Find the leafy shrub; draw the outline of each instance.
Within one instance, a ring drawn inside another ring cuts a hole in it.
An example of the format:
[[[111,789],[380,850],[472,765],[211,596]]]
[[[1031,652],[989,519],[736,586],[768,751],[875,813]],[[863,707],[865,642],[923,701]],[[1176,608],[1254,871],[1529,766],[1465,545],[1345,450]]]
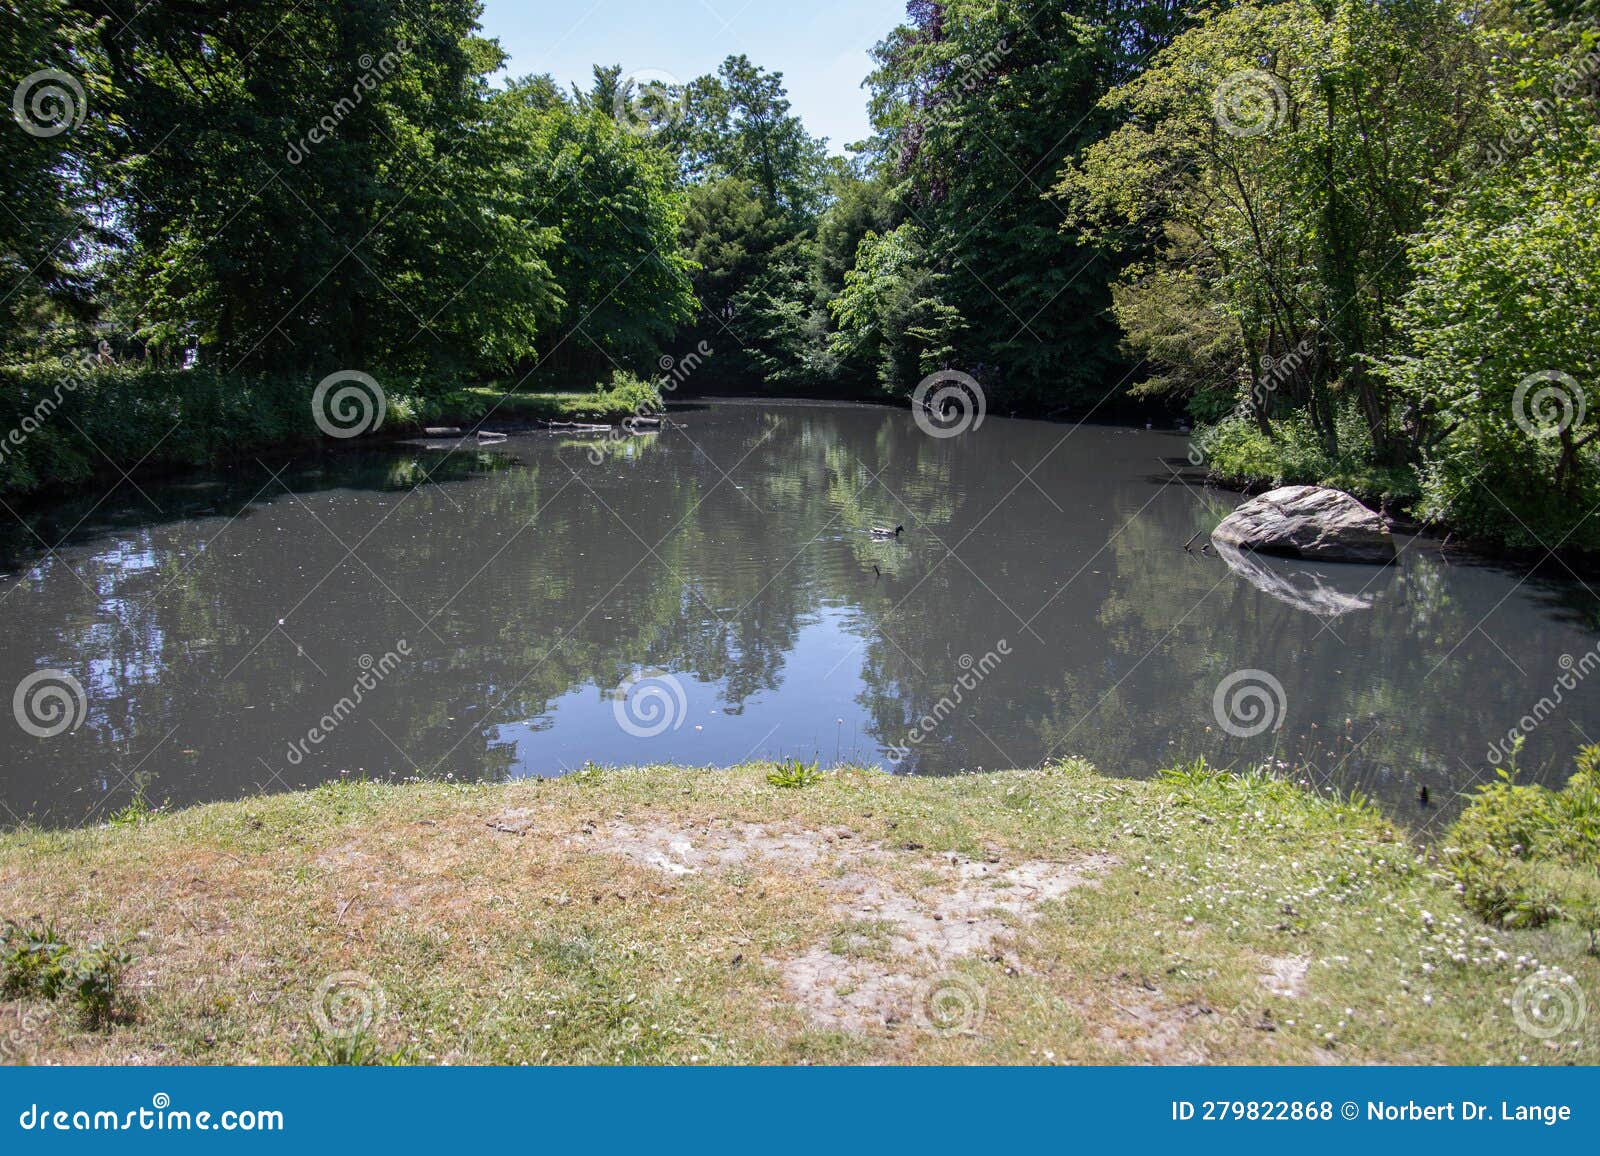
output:
[[[786,789],[801,789],[821,781],[822,776],[817,763],[803,763],[796,759],[791,759],[775,765],[774,770],[768,773],[767,780],[773,786]]]
[[[416,1053],[409,1045],[388,1051],[367,1033],[331,1034],[315,1031],[309,1048],[295,1048],[295,1062],[305,1066],[408,1066],[417,1063]]]
[[[1370,430],[1353,405],[1339,407],[1335,423],[1338,452],[1330,453],[1303,412],[1270,421],[1270,434],[1262,431],[1254,421],[1237,413],[1198,433],[1196,442],[1213,474],[1234,481],[1269,481],[1274,485],[1307,484],[1333,486],[1371,502],[1412,499],[1419,491],[1419,484],[1411,469],[1374,467]]]
[[[73,951],[50,925],[39,922],[27,927],[9,920],[0,936],[0,993],[8,998],[53,1000],[67,995],[77,1007],[84,1026],[94,1031],[106,1028],[124,1015],[126,1000],[122,979],[133,958],[119,945],[98,943]]]
[[[74,958],[68,981],[68,987],[85,1026],[95,1031],[107,1028],[121,1016],[124,992],[122,981],[125,969],[132,963],[132,956],[120,946],[96,944],[79,951]]]
[[[633,412],[641,415],[658,414],[664,410],[663,400],[659,389],[655,383],[647,381],[623,370],[615,370],[609,382],[596,385],[597,392],[603,395],[608,402],[621,404]]]
[[[0,937],[0,996],[11,999],[33,998],[54,999],[64,985],[67,974],[65,962],[70,950],[49,924],[40,923],[26,927],[9,919]]]
[[[1577,771],[1561,791],[1515,783],[1515,767],[1501,771],[1498,780],[1481,788],[1448,834],[1444,857],[1469,908],[1486,920],[1513,927],[1536,927],[1559,920],[1570,921],[1589,933],[1592,950],[1600,936],[1600,747],[1590,746],[1579,754]]]

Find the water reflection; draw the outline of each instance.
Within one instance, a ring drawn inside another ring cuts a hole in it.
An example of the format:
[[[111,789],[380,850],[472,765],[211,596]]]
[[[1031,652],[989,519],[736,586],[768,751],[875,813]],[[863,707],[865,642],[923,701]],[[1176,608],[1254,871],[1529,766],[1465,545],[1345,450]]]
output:
[[[69,672],[86,688],[87,714],[79,729],[50,739],[0,727],[0,805],[48,823],[93,822],[127,801],[139,781],[155,802],[231,797],[349,775],[479,778],[563,772],[592,761],[717,764],[770,756],[860,760],[927,774],[1017,765],[1078,753],[1117,773],[1140,774],[1200,753],[1226,764],[1271,757],[1307,781],[1360,788],[1412,813],[1419,784],[1442,804],[1487,771],[1484,753],[1551,685],[1561,657],[1595,645],[1595,605],[1581,587],[1445,561],[1422,541],[1384,571],[1185,553],[1181,545],[1235,504],[1172,471],[1182,446],[1165,434],[992,419],[963,439],[929,439],[902,412],[853,406],[717,404],[680,413],[684,428],[615,443],[557,434],[516,437],[501,446],[413,445],[238,469],[56,507],[3,537],[1,690],[46,666]],[[1285,689],[1281,727],[1241,740],[1218,726],[1212,692],[1229,673],[1248,668],[1270,672]],[[1530,739],[1524,762],[1532,777],[1560,780],[1577,745],[1600,732],[1600,707],[1582,689]],[[675,680],[667,725],[625,726],[614,690],[649,670]],[[863,531],[900,522],[907,534],[881,542]]]

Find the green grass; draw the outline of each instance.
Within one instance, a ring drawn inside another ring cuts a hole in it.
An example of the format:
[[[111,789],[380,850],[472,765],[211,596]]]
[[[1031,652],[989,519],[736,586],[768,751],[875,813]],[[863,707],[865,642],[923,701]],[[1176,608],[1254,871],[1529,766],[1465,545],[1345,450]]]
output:
[[[1600,966],[1576,923],[1508,928],[1469,909],[1445,865],[1362,802],[1324,798],[1264,775],[1223,775],[1199,764],[1150,782],[1105,778],[1080,763],[937,780],[833,769],[802,791],[769,784],[770,763],[723,770],[645,767],[502,785],[352,783],[155,814],[136,825],[0,835],[0,915],[47,918],[52,942],[129,944],[128,1016],[100,1031],[17,996],[13,1020],[35,1024],[21,1054],[34,1062],[119,1063],[158,1054],[168,1062],[912,1063],[1595,1063],[1600,1050],[1593,1016],[1546,1037],[1523,1030],[1528,1007],[1555,983],[1596,995]],[[982,919],[964,919],[958,899],[969,873],[1081,872],[1083,878],[1042,899],[998,881]],[[819,1017],[793,985],[805,964],[835,968],[837,996],[896,1011],[852,1026]],[[964,934],[992,924],[994,936],[946,958],[901,951],[902,935]],[[956,993],[961,1031],[927,1031],[907,1002],[930,992]]]

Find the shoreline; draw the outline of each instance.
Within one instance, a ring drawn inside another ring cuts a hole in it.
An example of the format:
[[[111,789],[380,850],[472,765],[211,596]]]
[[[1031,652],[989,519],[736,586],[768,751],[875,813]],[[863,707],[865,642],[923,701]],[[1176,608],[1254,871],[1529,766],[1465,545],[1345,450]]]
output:
[[[771,763],[723,769],[630,768],[497,785],[339,783],[290,794],[203,805],[82,831],[22,830],[0,835],[0,874],[10,920],[44,919],[69,948],[118,943],[129,955],[116,1016],[91,1029],[60,1000],[0,1000],[6,1062],[136,1063],[1595,1063],[1600,1057],[1595,1023],[1548,1041],[1522,1031],[1514,1013],[1518,994],[1556,968],[1595,991],[1600,965],[1571,927],[1508,932],[1467,912],[1431,854],[1367,805],[1315,795],[1279,780],[1190,769],[1150,781],[1115,779],[1072,761],[1039,769],[919,780],[846,767],[792,789],[770,782]]]
[[[458,437],[470,438],[479,429],[501,433],[561,432],[564,424],[591,422],[609,425],[613,432],[636,411],[632,403],[604,392],[500,393],[491,386],[474,386],[458,392],[472,395],[493,412],[477,413],[474,407],[451,409],[444,405],[411,419],[390,420],[383,429],[344,440],[301,430],[296,436],[268,441],[243,452],[275,465],[302,456],[386,447],[428,438],[428,428],[459,427]],[[1395,532],[1421,537],[1462,554],[1471,565],[1505,566],[1532,576],[1600,577],[1600,557],[1571,551],[1545,552],[1505,548],[1488,541],[1459,537],[1450,526],[1426,524],[1410,517],[1408,504],[1391,505],[1368,494],[1354,493],[1355,498],[1380,513]],[[124,461],[101,467],[91,476],[73,481],[53,480],[30,489],[4,491],[0,496],[20,513],[36,512],[126,477],[138,481],[181,477],[191,473],[226,468],[225,461],[140,460],[123,474]],[[722,402],[768,405],[800,404],[843,405],[909,410],[909,399],[870,397],[812,397],[804,394],[709,393],[669,395],[660,412]],[[1079,416],[1057,413],[995,415],[1059,425],[1080,424],[1183,436],[1181,426],[1140,429],[1136,418]],[[1201,485],[1245,496],[1261,494],[1280,484],[1267,479],[1228,476],[1188,462],[1183,469],[1201,469]]]

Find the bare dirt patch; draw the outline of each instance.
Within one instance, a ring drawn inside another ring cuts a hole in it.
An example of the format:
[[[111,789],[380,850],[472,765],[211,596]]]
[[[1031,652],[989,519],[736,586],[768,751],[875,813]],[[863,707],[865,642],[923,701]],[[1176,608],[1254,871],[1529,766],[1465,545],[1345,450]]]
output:
[[[1195,1064],[1205,1062],[1205,1049],[1188,1041],[1191,1024],[1214,1014],[1208,1009],[1195,1004],[1172,1006],[1163,999],[1159,990],[1115,989],[1103,998],[1117,1014],[1112,1021],[1099,1028],[1098,1037],[1101,1043],[1125,1053],[1140,1062],[1159,1064]]]
[[[1259,981],[1271,994],[1284,998],[1297,998],[1304,994],[1306,978],[1310,967],[1310,960],[1299,955],[1267,959],[1267,971],[1259,976]]]
[[[719,821],[688,825],[618,821],[588,824],[566,839],[572,847],[619,856],[673,878],[769,865],[812,873],[817,887],[833,895],[832,910],[841,922],[840,934],[793,957],[764,960],[779,971],[789,996],[817,1025],[859,1031],[911,1019],[928,986],[926,977],[965,957],[1001,957],[1010,936],[1037,917],[1041,906],[1091,882],[1117,861],[1109,855],[1091,855],[1070,863],[1031,860],[1006,865],[997,855],[981,861],[950,853],[935,858],[858,839],[848,828],[798,829]],[[497,830],[516,829],[518,817],[507,814],[489,822]]]
[[[717,821],[687,826],[661,824],[639,825],[619,820],[600,824],[588,824],[567,839],[568,844],[586,850],[619,855],[631,861],[676,877],[764,862],[779,866],[807,868],[818,864],[830,844],[854,838],[850,832],[819,831],[776,831],[766,825]]]

